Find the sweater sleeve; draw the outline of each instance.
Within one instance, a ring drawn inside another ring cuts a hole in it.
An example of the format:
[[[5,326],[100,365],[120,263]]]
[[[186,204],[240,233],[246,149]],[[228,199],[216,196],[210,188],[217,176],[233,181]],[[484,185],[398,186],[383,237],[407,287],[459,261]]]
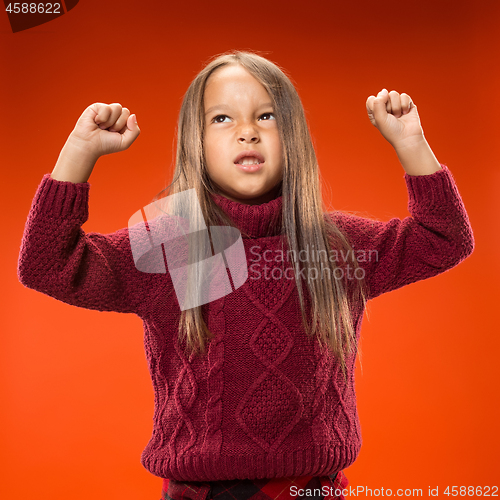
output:
[[[382,294],[402,287],[408,284],[435,276],[456,266],[472,253],[475,245],[472,229],[462,200],[453,177],[446,165],[441,164],[442,169],[429,175],[412,176],[405,173],[404,178],[407,186],[409,197],[408,208],[411,215],[403,219],[394,218],[384,222],[360,217],[342,212],[334,212],[333,220],[348,238],[353,248],[354,254],[359,264],[364,270],[364,275],[368,289],[368,299],[372,299]]]
[[[86,233],[80,228],[88,220],[88,211],[89,183],[74,183],[52,179],[49,174],[45,174],[36,192],[24,229],[18,262],[18,277],[20,282],[27,287],[46,294],[56,299],[75,306],[102,311],[113,311],[125,313],[136,313],[139,300],[134,284],[134,275],[137,276],[129,241],[128,228],[124,228],[110,234]]]

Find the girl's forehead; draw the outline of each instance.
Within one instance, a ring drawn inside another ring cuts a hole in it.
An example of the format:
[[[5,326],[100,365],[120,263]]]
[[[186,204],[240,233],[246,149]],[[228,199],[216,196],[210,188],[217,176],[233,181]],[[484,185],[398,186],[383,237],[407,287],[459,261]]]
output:
[[[237,66],[225,66],[216,70],[210,75],[205,84],[205,94],[208,90],[218,92],[229,90],[234,91],[239,89],[252,87],[256,89],[260,87],[265,90],[261,83],[245,68],[239,65]]]
[[[244,68],[223,67],[215,72],[207,79],[204,91],[204,103],[210,107],[215,104],[219,104],[228,101],[232,101],[239,102],[242,98],[246,101],[251,100],[260,101],[269,98],[269,94],[263,85],[252,75]],[[225,69],[229,71],[225,73],[221,72]],[[221,73],[217,74],[220,70]]]

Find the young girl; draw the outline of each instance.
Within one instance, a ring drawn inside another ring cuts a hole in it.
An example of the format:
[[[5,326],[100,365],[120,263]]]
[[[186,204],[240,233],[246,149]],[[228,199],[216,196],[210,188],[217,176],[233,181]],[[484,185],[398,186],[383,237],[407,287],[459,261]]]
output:
[[[155,393],[153,434],[140,459],[145,469],[164,479],[162,498],[213,498],[228,490],[231,498],[344,498],[347,481],[342,471],[354,462],[362,446],[354,383],[354,369],[363,312],[368,299],[450,270],[473,252],[474,240],[469,220],[451,172],[437,161],[425,139],[415,105],[407,94],[383,90],[366,101],[369,119],[394,148],[405,171],[411,217],[380,222],[338,211],[326,213],[320,190],[319,169],[300,98],[287,75],[271,61],[251,52],[232,51],[212,59],[190,84],[180,110],[175,174],[167,191],[170,199],[192,189],[207,228],[197,232],[212,243],[208,262],[227,285],[226,293],[188,308],[174,292],[174,269],[164,264],[165,255],[178,252],[178,241],[149,247],[157,265],[155,271],[142,268],[131,237],[153,234],[160,218],[109,234],[85,233],[81,227],[88,218],[89,177],[99,156],[128,149],[140,133],[135,116],[119,104],[94,103],[84,111],[67,141],[51,174],[45,174],[34,198],[24,232],[18,266],[20,283],[70,304],[91,309],[137,314],[144,322],[145,348]],[[231,248],[215,243],[216,227],[237,227],[240,237]],[[234,249],[244,250],[245,266],[235,266]]]

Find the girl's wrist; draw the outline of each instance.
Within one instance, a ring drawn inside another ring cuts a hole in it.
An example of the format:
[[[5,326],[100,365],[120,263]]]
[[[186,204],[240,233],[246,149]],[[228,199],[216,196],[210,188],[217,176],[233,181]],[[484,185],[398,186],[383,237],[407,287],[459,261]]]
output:
[[[419,175],[429,175],[438,171],[442,168],[423,135],[421,138],[404,143],[394,147],[401,164],[408,175],[418,176]]]
[[[51,178],[56,180],[77,183],[87,182],[98,158],[94,155],[84,149],[79,147],[68,140],[62,149],[56,164],[51,174]]]

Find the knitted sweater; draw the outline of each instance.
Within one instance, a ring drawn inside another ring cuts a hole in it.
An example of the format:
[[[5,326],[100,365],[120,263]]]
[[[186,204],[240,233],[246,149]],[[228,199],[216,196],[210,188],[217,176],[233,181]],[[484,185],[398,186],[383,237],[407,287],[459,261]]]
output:
[[[88,218],[89,183],[57,182],[46,173],[37,189],[25,227],[18,262],[18,278],[23,285],[75,306],[98,310],[137,314],[143,321],[145,350],[155,395],[152,436],[141,456],[141,464],[154,475],[179,481],[202,481],[332,475],[354,463],[362,442],[357,411],[354,377],[355,355],[347,359],[347,384],[333,355],[307,336],[302,327],[298,295],[293,275],[281,272],[283,263],[271,257],[282,248],[281,222],[270,224],[274,214],[281,213],[282,196],[261,205],[245,205],[214,194],[213,198],[251,238],[243,238],[249,271],[248,280],[233,292],[202,306],[204,319],[214,336],[205,355],[186,357],[183,343],[177,343],[177,328],[181,312],[169,273],[144,273],[135,268],[127,227],[110,234],[86,233],[80,228]],[[436,276],[456,266],[474,251],[474,239],[468,217],[450,170],[443,163],[440,170],[428,176],[403,175],[408,189],[410,217],[381,222],[337,211],[328,214],[348,237],[353,248],[377,257],[357,260],[364,271],[370,299],[413,282]],[[359,340],[363,308],[353,307],[353,322]]]

